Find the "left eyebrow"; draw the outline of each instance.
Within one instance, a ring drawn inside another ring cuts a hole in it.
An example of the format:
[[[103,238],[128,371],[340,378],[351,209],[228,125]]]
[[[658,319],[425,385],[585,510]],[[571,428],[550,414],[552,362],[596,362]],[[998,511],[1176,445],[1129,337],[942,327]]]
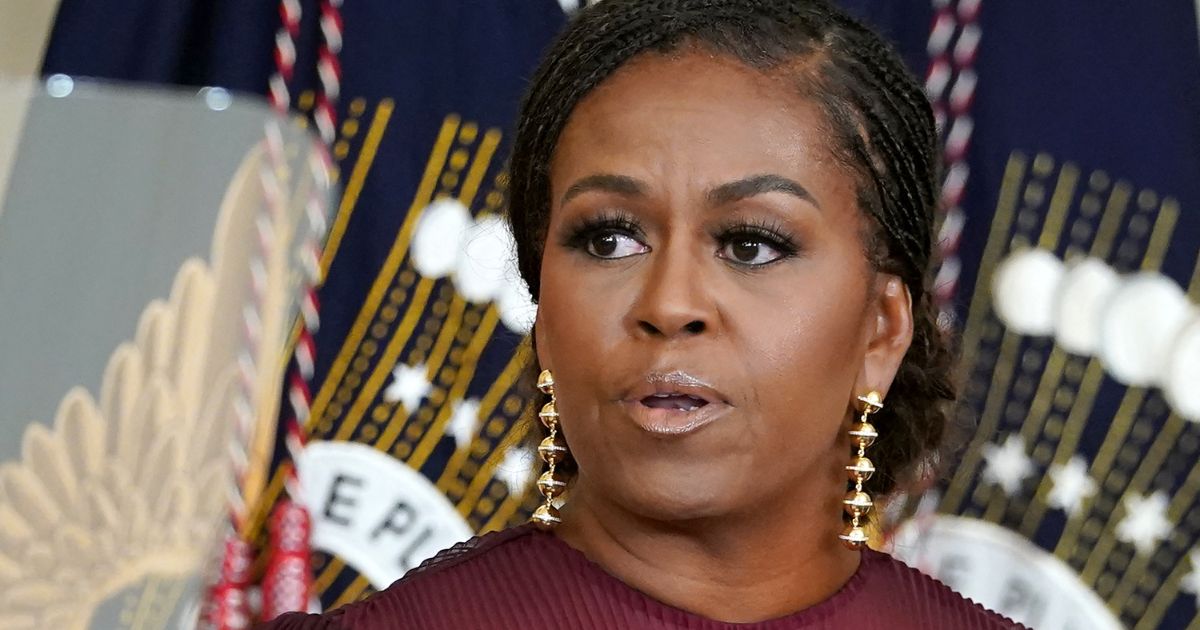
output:
[[[754,196],[771,192],[780,192],[792,195],[808,202],[820,210],[820,205],[813,196],[801,184],[785,177],[773,174],[761,174],[726,183],[714,188],[707,193],[708,200],[711,205],[718,206],[734,202]]]

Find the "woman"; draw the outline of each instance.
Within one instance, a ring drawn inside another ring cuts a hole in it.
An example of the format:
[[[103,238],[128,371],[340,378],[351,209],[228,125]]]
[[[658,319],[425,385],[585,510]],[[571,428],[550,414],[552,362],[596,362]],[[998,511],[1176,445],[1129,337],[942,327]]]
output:
[[[276,621],[273,628],[943,628],[956,630],[1018,627],[864,544],[871,504],[913,478],[942,440],[945,404],[953,398],[945,344],[936,327],[929,283],[937,166],[936,133],[928,103],[897,57],[878,37],[825,2],[788,0],[606,0],[579,13],[538,70],[521,114],[511,162],[511,221],[522,276],[539,302],[534,338],[548,437],[540,449],[549,466],[538,485],[547,498],[530,525],[488,535],[448,550],[372,598],[319,617],[295,615]],[[552,502],[569,482],[561,514]]]

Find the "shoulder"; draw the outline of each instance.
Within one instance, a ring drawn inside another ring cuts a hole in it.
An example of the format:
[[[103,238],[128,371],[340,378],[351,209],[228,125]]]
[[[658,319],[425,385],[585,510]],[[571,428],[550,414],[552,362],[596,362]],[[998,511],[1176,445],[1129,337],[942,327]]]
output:
[[[530,567],[545,562],[547,554],[554,554],[554,546],[546,541],[547,536],[527,525],[476,537],[440,552],[385,589],[360,602],[347,605],[325,615],[286,615],[266,626],[270,630],[371,630],[389,628],[449,628],[480,627],[482,621],[474,617],[485,612],[514,611],[535,604],[535,596],[526,577]]]
[[[342,625],[336,620],[341,614],[335,613],[320,615],[295,612],[285,614],[267,623],[255,626],[256,630],[344,630]]]
[[[527,559],[530,555],[539,556],[549,547],[544,539],[550,537],[529,524],[519,526],[474,537],[442,551],[410,571],[387,589],[422,588],[426,582],[464,572],[474,573],[499,565],[506,565],[514,560]]]
[[[938,580],[889,555],[868,549],[863,555],[867,577],[864,592],[879,605],[887,606],[881,610],[906,610],[917,628],[953,628],[957,630],[1028,630],[1024,626],[965,597]]]

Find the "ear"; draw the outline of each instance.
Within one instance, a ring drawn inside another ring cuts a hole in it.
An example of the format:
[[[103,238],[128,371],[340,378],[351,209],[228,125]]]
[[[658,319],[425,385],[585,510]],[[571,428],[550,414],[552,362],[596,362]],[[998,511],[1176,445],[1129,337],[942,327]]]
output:
[[[872,390],[877,391],[885,398],[912,340],[914,326],[911,294],[907,286],[899,277],[889,274],[877,274],[876,287],[869,305],[866,325],[867,345],[862,365],[855,387],[854,396],[862,395]]]

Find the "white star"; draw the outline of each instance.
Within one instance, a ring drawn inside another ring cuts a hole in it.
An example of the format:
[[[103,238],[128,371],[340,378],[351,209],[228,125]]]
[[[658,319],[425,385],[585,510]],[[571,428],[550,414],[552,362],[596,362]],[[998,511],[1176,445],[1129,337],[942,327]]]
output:
[[[991,443],[984,445],[983,449],[986,462],[984,473],[984,480],[1000,485],[1007,495],[1012,495],[1019,490],[1023,480],[1029,476],[1033,471],[1034,466],[1025,451],[1024,441],[1019,435],[1013,434],[1008,437],[1002,447]]]
[[[1170,534],[1172,526],[1166,515],[1168,500],[1166,492],[1158,491],[1148,497],[1135,493],[1130,493],[1124,500],[1126,515],[1117,526],[1116,535],[1119,540],[1133,544],[1140,555],[1151,552],[1155,546]]]
[[[455,406],[449,422],[449,433],[455,438],[456,448],[460,449],[470,444],[471,439],[475,432],[478,424],[479,400],[475,399],[460,400]]]
[[[1180,589],[1184,592],[1190,593],[1196,597],[1197,607],[1200,607],[1200,549],[1189,552],[1189,560],[1192,570],[1189,574],[1183,577],[1180,582]]]
[[[426,377],[427,367],[423,363],[416,366],[410,366],[400,363],[395,366],[392,373],[392,382],[385,390],[383,396],[385,401],[393,403],[398,401],[402,403],[406,411],[410,413],[417,409],[421,401],[432,390],[432,385]]]
[[[1066,465],[1054,464],[1050,466],[1049,472],[1053,485],[1048,497],[1048,502],[1050,506],[1064,510],[1070,516],[1076,514],[1081,507],[1083,501],[1094,495],[1097,489],[1097,483],[1089,476],[1087,464],[1081,456],[1076,455],[1069,460]]]
[[[524,493],[533,475],[534,454],[530,448],[522,446],[515,446],[508,449],[505,453],[502,463],[498,465],[496,475],[507,487],[510,495],[519,495]]]

